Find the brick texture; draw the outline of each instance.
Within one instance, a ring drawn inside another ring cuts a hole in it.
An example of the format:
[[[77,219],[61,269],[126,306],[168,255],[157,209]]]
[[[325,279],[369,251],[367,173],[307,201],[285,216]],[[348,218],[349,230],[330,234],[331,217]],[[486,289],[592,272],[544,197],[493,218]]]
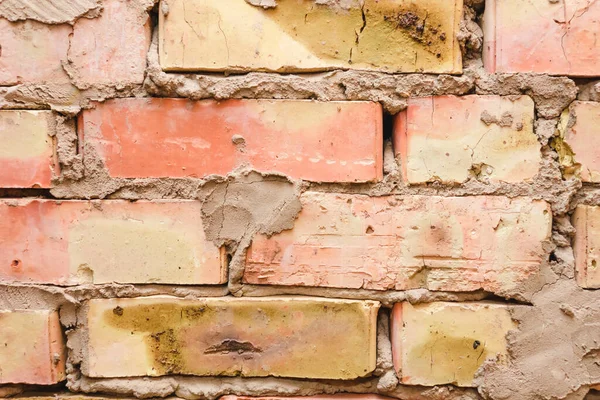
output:
[[[529,97],[523,96],[517,99],[497,96],[481,96],[473,95],[460,97],[450,96],[440,96],[409,99],[407,109],[396,117],[394,136],[395,153],[401,158],[403,178],[410,183],[422,183],[434,180],[440,180],[444,182],[464,182],[470,177],[487,178],[493,181],[518,182],[533,178],[538,172],[541,159],[540,145],[533,131],[534,103]]]
[[[465,291],[482,289],[493,292],[502,292],[510,290],[538,271],[543,257],[542,242],[549,239],[551,227],[551,216],[549,207],[545,202],[522,198],[509,199],[504,197],[470,197],[456,198],[409,196],[394,196],[374,198],[369,196],[306,192],[301,197],[303,207],[293,228],[271,237],[257,235],[248,251],[244,279],[246,283],[262,284],[374,289],[378,290],[424,288],[432,290]]]
[[[573,245],[576,265],[577,279],[578,283],[583,287],[588,288],[600,288],[600,207],[578,205],[572,217],[572,222],[576,230],[576,233]]]
[[[189,300],[160,296],[151,298],[90,300],[88,315],[88,356],[83,372],[92,377],[160,376],[169,374],[267,376],[336,379],[351,379],[369,374],[375,368],[376,354],[376,319],[379,302],[300,297],[238,298],[213,298]]]
[[[484,23],[484,62],[487,70],[491,72],[525,72],[546,73],[554,75],[589,76],[596,76],[600,75],[596,66],[600,61],[600,41],[596,40],[600,32],[600,2],[581,0],[550,1],[544,0],[486,0]]]
[[[217,247],[205,239],[201,219],[200,203],[193,201],[141,201],[134,203],[123,201],[75,201],[27,200],[0,200],[0,280],[62,284],[122,282],[134,283],[218,284],[226,281],[226,267]]]
[[[0,398],[43,400],[209,399],[214,400],[475,400],[600,399],[600,145],[600,0],[0,0]]]
[[[97,19],[80,19],[74,26],[69,52],[69,60],[77,70],[77,75],[76,79],[79,86],[86,87],[93,85],[125,85],[135,83],[139,84],[143,82],[146,65],[146,56],[150,43],[151,34],[150,19],[140,2],[119,0],[104,0],[102,16]]]
[[[407,302],[395,304],[392,313],[392,322],[391,329],[394,366],[403,384],[431,386],[450,383],[459,386],[474,386],[473,381],[475,373],[488,358],[497,359],[505,363],[508,355],[505,334],[518,326],[511,319],[507,306],[489,303],[467,303],[461,304],[440,302],[427,304],[412,305]]]
[[[68,82],[68,78],[61,67],[61,62],[66,59],[70,29],[68,26],[50,26],[34,21],[28,21],[12,23],[0,18],[0,42],[2,46],[2,53],[0,59],[0,85],[13,85],[26,82],[45,82],[50,81],[55,83]]]
[[[225,175],[241,165],[249,165],[260,171],[284,173],[294,178],[330,182],[362,182],[379,180],[382,176],[382,112],[379,104],[364,102],[333,102],[254,100],[205,101],[193,102],[181,99],[123,99],[97,104],[95,109],[83,112],[80,125],[86,151],[94,150],[112,177],[193,177],[202,178],[212,174]],[[352,144],[340,148],[339,143]]]
[[[221,400],[254,400],[252,399],[261,400],[334,400],[390,400],[394,398],[370,394],[344,394],[329,395],[307,396],[285,397],[278,396],[260,397],[239,396],[229,395],[221,397]]]
[[[0,310],[0,363],[1,369],[0,384],[11,383],[39,384],[44,385],[55,384],[65,379],[65,372],[66,350],[57,312],[40,310],[41,311],[24,311]]]
[[[600,123],[600,103],[594,102],[575,101],[562,114],[559,126],[562,141],[555,143],[564,171],[564,175],[569,176],[576,175],[580,177],[583,182],[591,182],[595,183],[600,182],[600,151],[597,147],[589,144],[596,142],[597,136],[597,130]]]
[[[103,4],[103,11],[99,17],[91,19],[82,18],[77,21],[72,28],[66,24],[56,25],[49,25],[30,20],[12,23],[0,17],[0,42],[2,49],[0,60],[0,85],[13,85],[21,83],[66,84],[73,80],[79,88],[88,88],[93,85],[117,85],[142,84],[146,66],[146,55],[150,42],[150,20],[144,8],[140,8],[139,3],[120,0],[105,0]],[[76,93],[61,93],[62,96],[75,96]]]
[[[462,13],[462,0],[424,0],[417,2],[406,0],[377,0],[333,2],[325,3],[286,1],[278,2],[276,8],[267,11],[243,1],[225,2],[218,0],[201,1],[169,0],[168,14],[160,13],[160,58],[162,69],[169,71],[205,70],[210,71],[237,71],[260,70],[288,72],[326,70],[340,68],[379,70],[394,72],[417,72],[460,73],[462,69],[460,49],[456,38]],[[385,43],[395,43],[391,47]]]
[[[56,162],[52,135],[53,119],[51,112],[45,111],[0,111],[0,165],[0,187],[7,188],[50,188],[53,174],[58,172],[58,166]]]

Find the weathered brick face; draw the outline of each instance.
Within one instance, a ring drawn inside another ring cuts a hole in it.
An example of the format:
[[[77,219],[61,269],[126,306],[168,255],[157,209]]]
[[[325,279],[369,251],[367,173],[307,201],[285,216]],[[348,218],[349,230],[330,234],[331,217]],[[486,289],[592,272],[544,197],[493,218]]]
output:
[[[380,180],[382,176],[382,114],[380,105],[363,102],[331,102],[256,100],[229,100],[224,102],[206,101],[196,102],[180,99],[123,99],[96,105],[95,109],[83,112],[80,121],[80,133],[84,140],[84,151],[93,151],[113,177],[137,178],[148,177],[190,177],[203,178],[213,174],[224,175],[246,164],[259,171],[279,173],[306,180],[330,182],[363,182]],[[341,142],[352,143],[351,147],[342,149],[336,145]]]
[[[572,218],[572,222],[577,232],[574,242],[574,249],[577,278],[578,283],[583,287],[588,288],[600,288],[600,267],[598,264],[600,261],[600,243],[598,243],[600,235],[600,209],[596,206],[591,206],[579,205],[576,209]]]
[[[0,0],[0,397],[27,400],[127,400],[131,399],[212,400],[527,400],[554,399],[600,400],[600,177],[600,0]]]
[[[303,208],[292,230],[269,237],[257,235],[248,251],[244,279],[247,283],[264,284],[402,290],[420,288],[434,290],[457,291],[484,290],[501,293],[510,290],[538,271],[543,255],[542,242],[549,239],[551,224],[550,209],[546,203],[526,198],[482,197],[460,198],[409,196],[394,196],[375,198],[366,196],[305,192],[302,197]]]
[[[58,174],[58,166],[56,161],[54,141],[52,137],[54,120],[50,111],[0,111],[0,162],[3,166],[0,170],[0,186],[7,188],[50,188],[53,174]]]
[[[396,153],[402,161],[403,176],[409,183],[416,184],[436,180],[461,183],[473,176],[497,181],[518,182],[532,179],[538,173],[541,159],[540,145],[533,131],[534,103],[529,97],[524,96],[517,99],[494,96],[439,96],[434,97],[409,99],[407,110],[398,114],[394,134],[394,145]]]
[[[165,297],[156,298],[95,300],[90,301],[87,320],[89,332],[88,345],[88,359],[84,367],[87,374],[92,377],[157,376],[170,374],[209,375],[275,376],[332,379],[350,379],[367,375],[375,368],[376,354],[376,330],[377,302],[308,298],[292,298],[236,299],[232,298],[187,300]],[[330,357],[331,351],[335,352],[336,357]]]
[[[391,330],[394,362],[394,366],[404,384],[429,386],[450,383],[460,386],[474,386],[473,379],[477,370],[488,358],[499,359],[502,363],[507,361],[506,341],[505,336],[512,329],[516,329],[516,324],[512,321],[507,307],[502,305],[481,303],[436,303],[415,305],[405,302],[396,304],[393,309]]]
[[[575,101],[562,113],[559,125],[559,140],[556,141],[555,146],[559,155],[564,176],[576,175],[580,177],[583,182],[591,182],[595,183],[600,182],[600,153],[595,146],[589,145],[596,140],[598,124],[600,123],[600,103],[594,102],[589,102]]]
[[[193,201],[143,201],[132,203],[125,201],[104,201],[100,202],[74,201],[59,202],[47,200],[0,200],[0,281],[51,283],[62,285],[86,283],[140,283],[217,284],[225,282],[227,270],[224,257],[216,246],[205,239],[200,216],[200,203]]]
[[[483,55],[486,69],[491,72],[525,72],[546,73],[554,75],[589,76],[600,76],[596,65],[600,60],[600,42],[596,39],[600,31],[600,4],[594,1],[581,0],[548,1],[544,0],[486,0],[484,47]]]
[[[68,24],[51,25],[29,20],[11,23],[0,17],[0,43],[2,47],[0,58],[0,85],[14,85],[22,83],[55,85],[68,84],[71,77],[78,88],[86,89],[94,85],[114,85],[121,86],[142,83],[146,66],[146,55],[150,42],[150,20],[142,1],[105,0],[102,16],[92,19],[80,18],[71,28]],[[70,100],[64,96],[77,96],[76,91],[64,88],[60,92],[61,101]],[[44,5],[51,11],[52,6],[46,4],[33,7],[38,10]]]
[[[462,11],[462,0],[430,0],[415,2],[404,0],[352,0],[336,2],[281,1],[274,10],[263,10],[244,1],[223,2],[218,0],[202,1],[168,0],[168,14],[160,13],[160,56],[162,69],[169,71],[205,70],[210,71],[240,71],[259,70],[289,72],[329,70],[339,68],[350,68],[399,72],[417,72],[458,73],[462,71],[461,56],[456,38]],[[386,46],[383,40],[393,42],[394,46]]]
[[[66,352],[57,311],[17,311],[0,309],[0,365],[2,365],[2,374],[0,374],[0,384],[15,383],[35,384],[48,385],[58,383],[66,378],[65,371]]]

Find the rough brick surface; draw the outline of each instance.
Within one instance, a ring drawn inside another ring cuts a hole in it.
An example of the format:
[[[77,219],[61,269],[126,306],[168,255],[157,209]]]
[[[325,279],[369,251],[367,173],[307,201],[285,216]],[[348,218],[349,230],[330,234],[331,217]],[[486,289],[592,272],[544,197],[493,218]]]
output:
[[[343,394],[329,395],[306,396],[298,397],[300,396],[292,397],[273,396],[265,397],[259,397],[239,396],[229,395],[221,397],[221,400],[254,400],[252,399],[261,400],[390,400],[393,398],[371,394],[349,394],[341,393]]]
[[[580,177],[583,182],[600,182],[600,149],[596,146],[591,144],[596,143],[598,136],[598,126],[600,126],[600,103],[594,102],[575,101],[562,113],[559,129],[562,140],[555,144],[563,166],[565,175],[570,176],[574,174]]]
[[[41,82],[64,83],[68,82],[68,78],[61,66],[61,62],[66,60],[71,29],[68,25],[52,26],[33,21],[11,23],[4,19],[0,18],[0,44],[2,48],[0,59],[0,85],[12,85],[30,82]]]
[[[0,280],[62,284],[119,282],[132,283],[218,284],[226,281],[226,270],[219,249],[205,239],[202,226],[200,203],[193,201],[141,201],[134,203],[123,201],[74,201],[28,200],[0,200]]]
[[[66,351],[57,312],[49,311],[22,311],[0,310],[0,384],[9,383],[20,383],[48,385],[57,383],[65,379],[65,371]]]
[[[558,1],[536,0],[486,0],[484,38],[484,61],[487,70],[491,72],[530,72],[578,76],[600,76],[597,65],[600,61],[600,41],[596,40],[600,32],[600,3],[588,0],[570,0]]]
[[[237,167],[247,164],[260,171],[283,173],[295,178],[331,182],[359,182],[379,180],[382,176],[382,112],[379,104],[364,102],[328,102],[269,100],[233,100],[217,102],[211,100],[194,102],[182,99],[123,99],[97,104],[95,109],[83,112],[80,122],[85,147],[95,151],[112,177],[205,177],[212,174],[225,175]],[[350,146],[339,147],[340,142]]]
[[[527,198],[481,197],[448,198],[440,197],[407,196],[371,197],[358,195],[306,192],[301,197],[303,207],[293,229],[269,237],[257,235],[248,251],[244,280],[249,283],[262,284],[403,290],[422,287],[434,290],[465,291],[483,289],[493,292],[503,292],[513,288],[537,272],[543,256],[542,241],[549,239],[551,227],[550,207],[544,202]]]
[[[88,358],[83,371],[91,377],[158,376],[170,374],[211,375],[275,376],[310,378],[349,379],[367,375],[375,368],[377,302],[299,297],[240,298],[213,298],[189,300],[161,296],[152,298],[90,300],[88,315]]]
[[[518,326],[511,319],[507,306],[489,303],[436,303],[412,305],[407,302],[395,304],[393,309],[391,331],[394,366],[403,384],[432,386],[449,383],[460,386],[474,386],[473,379],[476,372],[487,359],[497,359],[501,362],[507,362],[507,350],[506,333]]]
[[[497,96],[481,96],[474,95],[461,97],[449,96],[440,96],[409,99],[407,109],[396,117],[394,140],[395,153],[400,156],[403,176],[409,183],[422,183],[435,180],[446,182],[463,182],[470,177],[485,178],[494,181],[517,182],[533,178],[539,170],[541,158],[540,145],[533,131],[534,104],[530,97],[524,96],[517,99]]]
[[[150,25],[150,19],[144,7],[139,2],[119,0],[104,0],[102,16],[96,19],[81,19],[75,24],[69,52],[69,60],[72,64],[76,72],[74,77],[79,86],[86,87],[93,85],[113,85],[142,84],[145,74],[146,56],[150,43],[151,32]]]
[[[0,17],[0,85],[12,85],[23,83],[66,84],[72,80],[79,88],[87,88],[93,85],[110,85],[121,86],[133,84],[141,84],[145,75],[146,55],[150,42],[150,22],[144,6],[139,1],[107,0],[103,2],[102,14],[98,18],[89,19],[83,18],[76,21],[73,27],[65,24],[57,25],[49,25],[30,20],[12,23]],[[68,92],[60,96],[69,96]],[[61,101],[69,101],[66,97]]]
[[[600,288],[600,207],[579,205],[574,212],[572,220],[576,233],[573,245],[576,265],[577,279],[578,283],[583,287],[588,288]]]
[[[47,400],[122,400],[126,399],[211,400],[541,400],[600,400],[600,351],[600,282],[596,225],[600,225],[600,153],[596,144],[600,123],[600,0],[0,0],[0,398]]]
[[[44,188],[50,188],[53,173],[58,173],[58,166],[56,165],[53,138],[51,137],[53,120],[52,113],[47,111],[0,111],[0,187],[7,188],[27,188],[31,187]]]
[[[274,9],[266,10],[243,1],[224,2],[219,0],[200,1],[168,0],[168,14],[160,13],[160,60],[162,68],[169,71],[198,70],[218,71],[227,70],[239,71],[260,70],[293,72],[349,68],[403,72],[416,72],[460,73],[462,69],[460,48],[456,39],[462,12],[462,0],[425,0],[417,2],[407,0],[363,1],[353,0],[338,2],[280,1]]]

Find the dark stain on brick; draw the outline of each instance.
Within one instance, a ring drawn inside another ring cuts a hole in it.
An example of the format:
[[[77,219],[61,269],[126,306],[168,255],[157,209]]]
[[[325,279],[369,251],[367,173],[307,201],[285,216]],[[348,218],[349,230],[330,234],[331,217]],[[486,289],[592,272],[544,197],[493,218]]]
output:
[[[227,339],[218,344],[208,347],[204,352],[205,354],[226,353],[232,352],[236,352],[240,354],[247,353],[261,353],[263,350],[255,346],[251,343],[246,341],[240,341],[232,339]]]

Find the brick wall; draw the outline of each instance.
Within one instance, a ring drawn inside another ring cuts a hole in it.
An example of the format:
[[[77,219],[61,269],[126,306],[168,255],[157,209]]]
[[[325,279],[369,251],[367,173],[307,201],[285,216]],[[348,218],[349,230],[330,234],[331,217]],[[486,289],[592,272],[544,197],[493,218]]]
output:
[[[141,398],[277,400],[496,399],[600,399],[600,145],[600,1],[579,0],[0,0],[0,397],[71,400]]]

